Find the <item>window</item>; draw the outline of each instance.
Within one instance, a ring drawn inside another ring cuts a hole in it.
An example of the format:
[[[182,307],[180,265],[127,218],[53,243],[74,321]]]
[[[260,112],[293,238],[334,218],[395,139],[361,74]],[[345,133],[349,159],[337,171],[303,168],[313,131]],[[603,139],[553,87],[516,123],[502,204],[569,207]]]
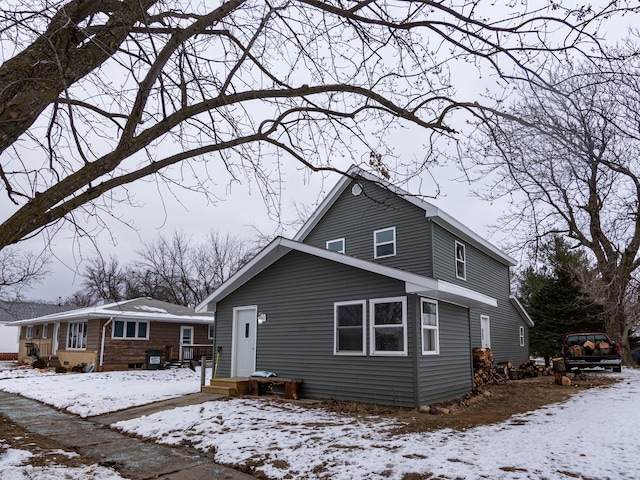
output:
[[[481,348],[491,348],[490,333],[490,317],[485,315],[480,315],[481,331]]]
[[[422,355],[439,354],[439,337],[438,314],[438,304],[434,301],[425,299],[421,299],[421,317],[422,339]]]
[[[70,322],[68,325],[67,349],[76,350],[82,350],[86,349],[87,341],[87,322]]]
[[[214,325],[215,324],[210,324],[208,327],[208,339],[214,339],[215,334]]]
[[[371,355],[407,355],[406,308],[406,297],[398,297],[396,298],[391,298],[370,300],[371,350]]]
[[[519,336],[520,346],[523,347],[525,346],[525,328],[522,326],[520,326],[519,329]]]
[[[396,235],[395,226],[390,228],[374,231],[374,258],[380,258],[392,256],[396,255]]]
[[[131,321],[115,320],[112,333],[112,338],[117,339],[137,339],[144,340],[148,339],[148,322],[144,321]]]
[[[354,301],[352,302],[340,302],[334,304],[334,354],[355,355],[365,355],[365,301]]]
[[[466,278],[466,258],[465,245],[462,244],[456,241],[455,244],[455,251],[456,273],[456,277],[465,280]]]
[[[33,326],[26,326],[25,337],[27,339],[32,339],[33,337]]]
[[[46,325],[43,325],[42,336],[43,339],[47,338],[48,334],[48,324],[44,324]]]
[[[342,238],[341,239],[337,239],[328,241],[326,243],[326,248],[331,251],[344,254],[345,252],[345,240],[346,239]]]

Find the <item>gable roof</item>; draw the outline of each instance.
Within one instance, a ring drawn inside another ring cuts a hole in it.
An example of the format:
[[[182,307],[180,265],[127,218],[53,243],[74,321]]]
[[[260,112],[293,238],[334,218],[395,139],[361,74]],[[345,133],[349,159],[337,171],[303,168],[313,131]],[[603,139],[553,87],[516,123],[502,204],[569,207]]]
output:
[[[534,321],[531,318],[520,301],[514,296],[512,295],[508,298],[518,313],[529,327],[534,327],[535,325]]]
[[[346,174],[342,176],[338,182],[324,199],[312,215],[305,223],[294,237],[295,241],[303,241],[351,183],[354,179],[359,177],[365,181],[376,184],[400,197],[421,209],[425,211],[425,217],[430,219],[459,238],[473,245],[481,251],[503,264],[511,266],[517,265],[517,261],[436,206],[424,200],[417,197],[385,180],[368,173],[356,166],[352,166]]]
[[[209,324],[214,321],[213,315],[208,313],[196,314],[193,309],[146,297],[134,299],[77,309],[8,323],[8,325],[16,326],[34,324],[42,324],[56,322],[64,322],[82,320],[94,318],[112,318],[138,320],[148,320],[173,323],[183,322]]]
[[[196,307],[196,312],[215,312],[217,302],[221,300],[239,288],[258,274],[293,250],[340,264],[349,266],[405,282],[406,293],[417,294],[467,307],[476,306],[497,306],[496,299],[467,288],[456,285],[445,281],[419,275],[395,268],[317,247],[281,237],[277,237],[251,260]]]

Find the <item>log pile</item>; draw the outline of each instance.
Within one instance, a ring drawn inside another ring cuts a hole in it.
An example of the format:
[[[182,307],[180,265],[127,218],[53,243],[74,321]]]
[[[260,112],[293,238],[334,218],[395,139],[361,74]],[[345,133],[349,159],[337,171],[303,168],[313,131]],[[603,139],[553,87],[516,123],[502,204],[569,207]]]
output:
[[[510,362],[499,362],[494,366],[493,362],[494,358],[492,350],[487,348],[474,348],[473,353],[474,385],[474,391],[482,390],[483,385],[501,383],[510,380],[520,380],[520,379],[552,374],[552,370],[538,365],[534,360],[527,359],[517,368]]]
[[[522,376],[525,378],[530,378],[545,375],[546,370],[543,366],[538,366],[534,360],[528,359],[521,364],[518,370],[522,372]]]
[[[487,348],[474,348],[473,353],[474,387],[474,390],[480,390],[485,385],[495,383],[495,371],[493,364],[494,359],[492,350]]]
[[[569,355],[572,356],[579,357],[591,355],[607,355],[611,354],[611,345],[607,342],[601,342],[595,343],[587,340],[581,345],[574,345],[569,348]]]

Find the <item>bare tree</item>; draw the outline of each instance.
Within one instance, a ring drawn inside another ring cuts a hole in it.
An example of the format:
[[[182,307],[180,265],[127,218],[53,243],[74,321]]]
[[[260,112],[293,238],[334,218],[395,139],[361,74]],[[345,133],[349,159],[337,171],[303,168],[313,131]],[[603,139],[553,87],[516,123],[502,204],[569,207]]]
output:
[[[203,242],[197,243],[182,233],[176,232],[168,238],[161,235],[155,240],[144,244],[137,252],[139,258],[131,264],[121,267],[116,258],[112,257],[107,260],[99,256],[92,258],[85,270],[83,288],[65,300],[66,304],[82,306],[92,305],[101,300],[121,300],[146,296],[173,303],[192,307],[204,300],[217,287],[251,259],[256,250],[251,244],[231,235],[223,235],[211,230]]]
[[[100,223],[101,215],[117,215],[117,204],[132,200],[125,185],[153,174],[153,180],[202,192],[215,202],[210,188],[223,168],[236,182],[252,178],[269,204],[275,206],[281,186],[278,174],[282,162],[293,159],[313,171],[339,170],[333,156],[351,156],[356,163],[366,163],[370,152],[390,154],[386,138],[394,123],[418,125],[426,129],[425,142],[454,133],[448,115],[458,107],[480,108],[452,97],[450,68],[457,61],[504,77],[536,77],[535,59],[540,53],[601,52],[594,34],[601,20],[640,9],[635,2],[606,2],[603,7],[580,6],[565,9],[559,2],[505,2],[504,9],[479,0],[463,2],[423,0],[401,2],[326,0],[223,0],[208,8],[204,2],[149,0],[72,0],[34,1],[6,0],[0,8],[1,27],[3,40],[0,74],[0,181],[4,189],[7,215],[0,225],[0,250],[62,222],[70,222],[81,234],[88,219]],[[387,176],[394,165],[383,163],[369,166]],[[407,174],[425,167],[426,163],[406,167]],[[167,168],[189,160],[184,169]],[[419,145],[419,150],[429,153],[432,147]]]
[[[258,250],[259,245],[253,246],[249,243],[229,234],[223,235],[218,232],[210,231],[204,242],[197,246],[193,254],[193,276],[198,289],[197,296],[194,297],[195,303],[200,303],[204,299],[251,259]]]
[[[48,262],[48,258],[43,254],[34,254],[30,252],[22,252],[12,248],[7,248],[0,251],[0,301],[7,301],[20,300],[22,291],[40,282],[49,272],[47,268]]]
[[[101,300],[118,301],[126,299],[125,295],[127,286],[128,276],[126,270],[120,267],[118,260],[112,256],[108,260],[98,255],[89,260],[89,265],[85,268],[83,286],[85,288],[68,299],[71,303],[88,303],[91,298],[91,305]]]
[[[640,68],[637,62],[637,47],[630,43],[616,53],[620,60],[575,65],[565,64],[550,72],[548,84],[534,83],[520,84],[518,99],[506,110],[480,122],[481,140],[472,150],[472,165],[495,180],[486,193],[488,198],[510,196],[512,209],[503,219],[502,227],[515,229],[532,243],[552,235],[563,235],[589,252],[595,266],[594,270],[582,275],[586,289],[604,308],[606,330],[629,353],[628,335],[635,317],[628,316],[629,308],[637,304],[637,271],[640,264]]]

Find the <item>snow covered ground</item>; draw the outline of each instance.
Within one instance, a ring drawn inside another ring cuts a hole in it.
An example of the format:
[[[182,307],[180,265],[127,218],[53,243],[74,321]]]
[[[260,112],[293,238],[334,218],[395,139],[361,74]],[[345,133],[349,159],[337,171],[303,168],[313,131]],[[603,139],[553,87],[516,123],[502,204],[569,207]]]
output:
[[[125,480],[112,469],[100,466],[95,464],[82,467],[71,467],[60,465],[54,463],[43,466],[25,465],[26,462],[36,456],[45,456],[50,454],[35,454],[26,450],[8,448],[0,439],[0,480],[86,480],[90,479],[101,480]],[[57,451],[56,454],[61,454],[73,456],[75,452],[69,452]]]
[[[514,417],[505,422],[458,432],[447,430],[416,434],[392,434],[398,424],[378,417],[360,419],[328,412],[320,408],[305,408],[286,403],[246,398],[216,401],[165,411],[112,425],[120,430],[148,437],[165,444],[189,443],[204,451],[215,452],[216,461],[225,464],[250,464],[271,478],[340,479],[401,479],[408,474],[417,474],[412,478],[429,478],[427,474],[440,479],[599,479],[638,479],[637,447],[640,443],[640,370],[624,369],[621,382],[612,386],[584,391],[567,401]],[[0,389],[26,395],[82,415],[93,415],[129,405],[137,405],[199,390],[199,376],[189,370],[97,373],[78,375],[60,375],[0,370]]]
[[[151,370],[134,370],[123,372],[111,372],[84,374],[58,374],[51,372],[44,372],[28,367],[8,368],[12,363],[0,362],[0,390],[38,400],[83,417],[92,416],[141,405],[160,400],[164,400],[200,391],[200,374],[189,369]]]

